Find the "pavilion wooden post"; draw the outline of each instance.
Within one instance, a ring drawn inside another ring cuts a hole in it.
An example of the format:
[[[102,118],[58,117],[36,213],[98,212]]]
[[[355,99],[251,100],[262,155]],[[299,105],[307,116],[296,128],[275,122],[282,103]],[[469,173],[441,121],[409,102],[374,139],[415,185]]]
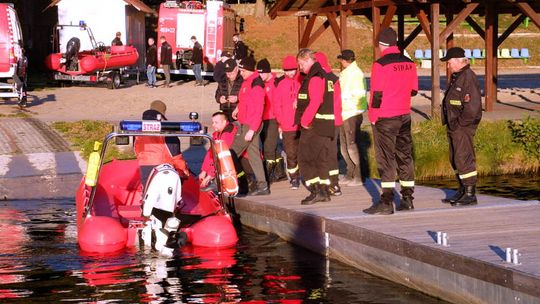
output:
[[[453,19],[453,11],[450,7],[446,7],[445,18],[446,16],[446,24],[447,28],[448,26],[451,22]],[[454,40],[453,31],[446,39],[446,50],[450,49],[450,48],[454,47]],[[449,84],[451,77],[452,72],[446,67],[446,73],[447,79],[446,83]]]
[[[301,16],[302,17],[298,17],[298,49],[302,48],[301,47],[301,43],[303,35],[305,28],[305,17]]]
[[[493,106],[497,99],[497,52],[498,44],[497,46],[498,34],[498,17],[495,4],[490,1],[486,1],[485,8],[486,8],[485,25],[485,41],[486,55],[485,78],[485,111],[493,111]]]
[[[431,118],[438,117],[440,114],[440,107],[441,103],[440,88],[440,60],[439,56],[440,42],[439,37],[440,31],[439,20],[440,4],[437,2],[431,4],[431,26],[432,42],[431,46],[432,52],[432,64],[431,71],[432,85],[431,108]]]
[[[398,46],[400,49],[403,54],[405,51],[404,40],[405,40],[404,21],[404,15],[402,14],[398,14],[398,32],[397,30],[398,38]]]
[[[348,12],[342,9],[341,11],[340,9],[340,26],[341,44],[342,50],[348,48],[347,25],[347,20]],[[347,4],[347,0],[341,0],[341,5],[345,5]]]
[[[373,35],[373,59],[374,61],[378,59],[380,55],[380,51],[378,45],[378,37],[380,30],[381,19],[380,16],[380,8],[376,6],[375,5],[375,0],[370,1],[372,2],[372,13]]]

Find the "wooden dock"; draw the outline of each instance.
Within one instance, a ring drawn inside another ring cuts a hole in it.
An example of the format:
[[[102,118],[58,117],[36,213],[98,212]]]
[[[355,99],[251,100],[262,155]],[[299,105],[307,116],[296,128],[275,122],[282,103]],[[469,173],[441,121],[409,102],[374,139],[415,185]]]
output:
[[[342,261],[359,269],[454,303],[540,303],[540,201],[521,201],[482,195],[478,195],[479,205],[470,207],[453,207],[441,203],[440,199],[445,197],[453,191],[416,186],[414,211],[397,212],[392,215],[367,215],[361,211],[378,199],[379,186],[377,181],[369,179],[363,187],[342,187],[343,195],[339,197],[332,197],[332,201],[308,206],[301,206],[299,201],[308,194],[307,189],[289,190],[287,181],[272,185],[272,194],[268,196],[251,196],[235,199],[232,205],[242,224],[264,231],[274,233],[286,240],[332,258]],[[505,262],[507,247],[519,249],[519,264]],[[448,246],[437,245],[437,231],[446,232],[448,236]]]

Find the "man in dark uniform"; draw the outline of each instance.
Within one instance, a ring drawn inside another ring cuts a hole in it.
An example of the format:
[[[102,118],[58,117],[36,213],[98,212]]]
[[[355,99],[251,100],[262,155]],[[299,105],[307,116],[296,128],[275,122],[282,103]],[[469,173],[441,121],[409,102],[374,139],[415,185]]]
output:
[[[196,80],[195,86],[202,86],[204,85],[202,76],[202,72],[203,54],[202,46],[197,40],[196,36],[191,36],[191,40],[193,44],[193,50],[192,57],[191,61],[193,65],[193,70]]]
[[[463,49],[458,47],[448,49],[446,56],[440,60],[446,61],[449,69],[452,73],[452,77],[444,98],[443,103],[442,120],[447,129],[447,135],[449,143],[449,156],[451,165],[456,173],[456,177],[459,183],[459,188],[452,198],[442,199],[443,203],[449,203],[453,206],[459,206],[476,204],[475,187],[477,179],[474,145],[474,136],[482,115],[482,111],[480,87],[476,75],[470,68],[469,62]]]
[[[392,214],[394,210],[393,205],[396,171],[399,177],[401,188],[401,201],[397,211],[413,209],[414,176],[414,168],[412,152],[411,118],[410,114],[411,96],[417,95],[418,81],[416,66],[410,59],[401,54],[397,46],[397,34],[392,28],[382,28],[379,35],[379,47],[382,57],[372,64],[371,77],[371,90],[368,115],[372,126],[375,148],[375,155],[379,174],[381,178],[382,195],[379,203],[362,211],[369,214]]]
[[[172,48],[168,42],[166,41],[166,37],[161,35],[160,39],[161,43],[160,56],[160,64],[163,70],[165,77],[165,83],[163,87],[171,87],[170,84],[170,68],[172,65]]]
[[[156,80],[157,58],[157,48],[155,44],[154,38],[150,37],[148,39],[148,47],[146,53],[147,76],[148,79],[147,86],[151,88],[155,88]]]
[[[115,38],[112,40],[111,45],[112,46],[122,46],[123,44],[121,40],[121,32],[116,32]]]
[[[300,202],[304,205],[330,201],[329,190],[330,182],[329,169],[331,165],[331,158],[336,156],[330,154],[332,139],[335,135],[334,116],[334,82],[327,78],[327,73],[316,59],[315,52],[309,49],[301,49],[296,57],[301,71],[306,74],[303,80],[298,93],[295,123],[301,127],[299,143],[298,158],[300,171],[311,194]]]

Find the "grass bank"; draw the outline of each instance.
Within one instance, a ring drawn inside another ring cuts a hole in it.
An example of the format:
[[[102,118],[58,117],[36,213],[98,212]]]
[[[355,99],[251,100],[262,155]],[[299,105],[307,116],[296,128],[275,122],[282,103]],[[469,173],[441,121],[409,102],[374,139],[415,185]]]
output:
[[[479,127],[475,139],[475,145],[477,160],[477,169],[480,175],[526,174],[540,172],[540,118],[528,118],[518,122],[506,121],[482,122]],[[432,120],[413,124],[414,155],[417,180],[444,177],[452,177],[454,174],[448,160],[448,145],[445,128],[441,124],[439,120]],[[107,122],[84,120],[76,122],[55,122],[52,126],[61,133],[71,143],[74,150],[80,150],[86,160],[92,151],[94,141],[102,141],[112,129],[113,125]],[[370,167],[370,176],[378,177],[374,155],[373,140],[370,126],[365,126],[361,135],[362,144],[367,149]],[[122,152],[115,149],[108,149],[105,160],[133,158],[133,153]]]
[[[522,121],[496,121],[492,122],[486,121],[481,122],[475,137],[475,147],[477,163],[477,171],[482,175],[528,174],[540,172],[540,119],[527,118]],[[439,120],[431,120],[413,124],[412,130],[414,145],[414,156],[417,180],[443,177],[453,177],[454,173],[450,165],[448,157],[448,143],[445,129]],[[371,144],[368,150],[371,176],[378,176],[374,155],[374,148]],[[373,141],[370,127],[364,127],[363,140]]]
[[[93,149],[94,143],[96,141],[103,142],[105,136],[111,132],[113,128],[113,124],[104,121],[82,120],[84,121],[70,122],[53,122],[52,127],[61,133],[67,141],[71,143],[73,150],[80,150],[83,158],[87,160]],[[127,159],[136,157],[133,153],[121,151],[117,149],[107,149],[107,152],[105,156],[105,162],[112,160],[113,158],[118,159]]]

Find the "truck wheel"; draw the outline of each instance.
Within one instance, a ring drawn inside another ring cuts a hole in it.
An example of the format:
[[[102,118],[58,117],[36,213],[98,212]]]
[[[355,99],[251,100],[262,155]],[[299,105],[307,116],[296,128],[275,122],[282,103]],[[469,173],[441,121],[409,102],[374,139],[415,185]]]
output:
[[[120,73],[119,73],[115,71],[111,72],[111,78],[109,86],[110,89],[117,89],[120,87],[121,81],[121,77]]]

